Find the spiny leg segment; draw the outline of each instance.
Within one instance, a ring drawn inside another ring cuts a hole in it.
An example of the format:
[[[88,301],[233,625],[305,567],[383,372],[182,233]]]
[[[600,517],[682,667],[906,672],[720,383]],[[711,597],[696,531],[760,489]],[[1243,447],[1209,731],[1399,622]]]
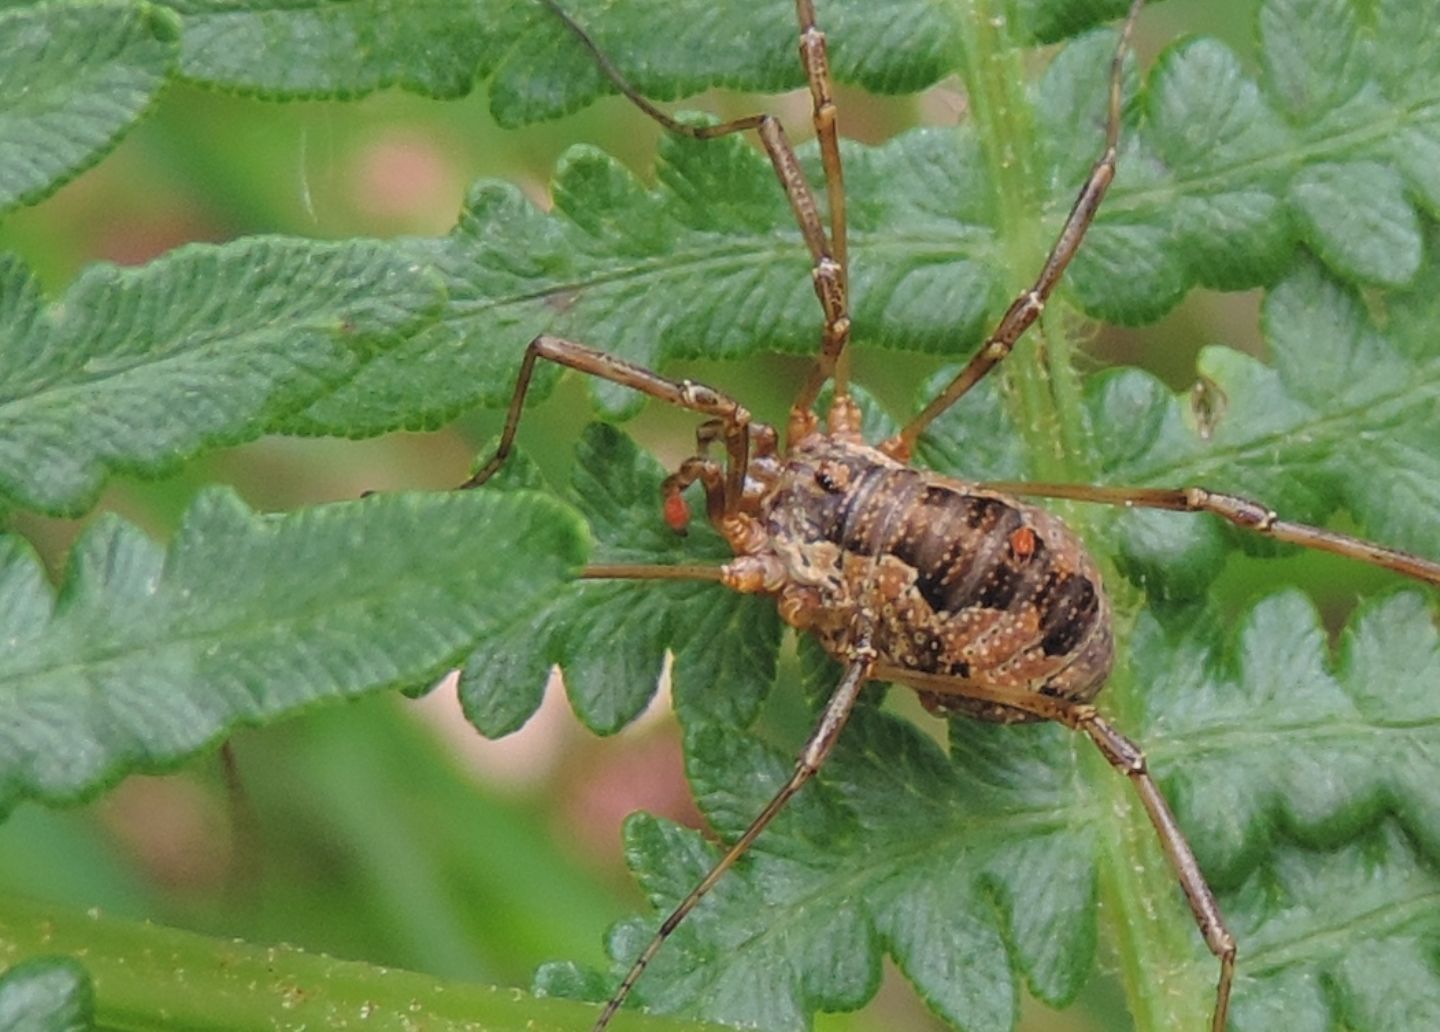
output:
[[[843,170],[839,149],[837,114],[828,62],[826,38],[817,26],[813,0],[796,0],[797,17],[800,27],[799,51],[812,95],[812,115],[826,180],[826,194],[830,225],[830,247],[839,278],[839,319],[833,321],[827,308],[821,351],[814,367],[793,404],[796,412],[810,412],[825,382],[833,376],[835,383],[835,397],[840,400],[848,396],[849,287],[847,226]],[[822,295],[822,308],[827,303]],[[817,265],[817,292],[819,278]]]
[[[1136,744],[1116,730],[1090,706],[1069,704],[1066,716],[1061,719],[1070,727],[1086,733],[1114,769],[1130,780],[1157,835],[1163,851],[1175,874],[1206,946],[1219,961],[1220,967],[1212,1016],[1212,1032],[1225,1032],[1237,953],[1236,940],[1226,925],[1216,900],[1200,869],[1191,847],[1149,770],[1143,752]]]

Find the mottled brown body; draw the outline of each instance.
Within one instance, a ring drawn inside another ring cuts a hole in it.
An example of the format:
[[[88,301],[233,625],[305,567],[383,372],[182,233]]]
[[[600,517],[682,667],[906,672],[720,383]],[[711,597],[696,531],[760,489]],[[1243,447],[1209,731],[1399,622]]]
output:
[[[781,612],[790,623],[814,634],[831,654],[843,659],[852,654],[857,628],[866,627],[881,665],[954,679],[955,693],[917,688],[928,707],[1004,723],[1041,719],[1015,708],[964,697],[967,685],[1022,690],[1082,702],[1094,698],[1109,673],[1114,656],[1109,607],[1096,566],[1077,538],[1056,516],[1001,494],[937,474],[908,468],[869,446],[817,433],[793,449],[760,509],[770,552],[785,568]]]

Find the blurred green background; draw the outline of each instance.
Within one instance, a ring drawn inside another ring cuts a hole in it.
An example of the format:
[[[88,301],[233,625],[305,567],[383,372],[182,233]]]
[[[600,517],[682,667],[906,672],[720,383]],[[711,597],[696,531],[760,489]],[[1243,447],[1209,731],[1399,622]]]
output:
[[[489,983],[525,985],[538,962],[563,958],[599,965],[603,931],[641,901],[622,868],[619,824],[639,807],[694,822],[674,732],[663,705],[629,731],[603,742],[580,730],[557,691],[527,730],[502,743],[485,743],[462,722],[450,691],[441,689],[419,704],[389,698],[324,709],[275,728],[236,734],[225,757],[211,755],[167,777],[132,777],[95,803],[60,812],[25,805],[0,830],[0,890],[258,942],[282,941],[339,955]],[[544,205],[548,172],[565,148],[580,141],[602,146],[647,177],[658,129],[620,102],[609,101],[557,123],[509,132],[492,124],[483,94],[444,104],[390,91],[360,102],[273,104],[176,87],[163,96],[155,114],[96,169],[0,226],[0,246],[24,256],[54,296],[91,260],[141,263],[179,244],[270,232],[325,238],[445,233],[475,177],[509,178]],[[119,481],[102,502],[164,539],[198,486],[217,481],[232,484],[258,509],[286,509],[372,490],[447,487],[463,479],[475,450],[499,425],[496,413],[477,413],[438,433],[367,441],[269,440],[211,455],[161,482]],[[1141,362],[1179,390],[1189,386],[1195,349],[1216,341],[1256,350],[1257,295],[1200,295],[1144,333],[1097,331],[1096,352],[1105,360]],[[841,91],[845,134],[874,143],[912,124],[952,124],[965,106],[953,83],[917,98],[881,99]],[[1215,33],[1248,56],[1250,5],[1236,1],[1147,11],[1139,49],[1147,59],[1181,28]],[[585,418],[582,389],[572,380],[527,418],[522,443],[543,465],[558,474]],[[782,411],[799,365],[777,358],[747,368],[699,365],[685,371],[721,383],[770,418]],[[1028,1031],[1125,1028],[1117,987],[1107,976],[1092,982],[1081,1007],[1060,1015],[1027,1003]],[[859,1015],[823,1018],[820,1029],[938,1028],[898,977],[892,976],[877,1000]],[[1323,558],[1284,559],[1286,571],[1343,605],[1369,573]],[[904,398],[931,364],[888,355],[857,363],[858,378],[892,400]],[[49,520],[18,514],[11,525],[36,543],[56,573],[84,521]],[[688,449],[691,420],[652,408],[631,427],[670,462]],[[808,97],[759,99],[717,94],[694,105],[738,115],[765,103],[804,137]],[[1241,569],[1224,586],[1238,603],[1263,586]],[[782,697],[767,718],[793,724],[804,717]]]

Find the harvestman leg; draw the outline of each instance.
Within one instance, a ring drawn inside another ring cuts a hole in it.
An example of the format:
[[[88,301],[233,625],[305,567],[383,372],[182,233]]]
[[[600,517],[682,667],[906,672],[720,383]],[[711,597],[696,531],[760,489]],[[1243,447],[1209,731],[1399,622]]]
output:
[[[1273,510],[1255,501],[1198,487],[1175,489],[1165,488],[1102,486],[1074,484],[1006,482],[984,485],[989,488],[1007,493],[1074,500],[1121,506],[1210,513],[1241,527],[1273,539],[1331,553],[1391,570],[1428,583],[1440,584],[1440,563],[1353,537],[1308,525],[1282,520]]]
[[[809,412],[826,380],[834,376],[836,398],[848,396],[848,345],[850,327],[848,313],[848,252],[845,192],[837,129],[837,114],[828,62],[826,36],[817,26],[813,0],[796,0],[796,11],[800,29],[799,52],[806,72],[812,99],[812,116],[826,181],[826,193],[829,216],[831,253],[838,272],[842,321],[832,322],[828,310],[821,351],[813,370],[797,397],[793,407]]]
[[[703,878],[663,921],[658,931],[638,956],[597,1019],[591,1032],[603,1032],[659,949],[685,918],[751,845],[789,801],[814,775],[827,759],[846,724],[861,690],[870,679],[876,656],[867,642],[851,649],[851,657],[841,681],[804,746],[790,777],[766,806]]]
[[[723,567],[698,564],[592,564],[585,567],[579,574],[580,579],[678,580],[686,581],[709,581],[723,584],[724,572]]]
[[[1226,926],[1218,905],[1189,845],[1165,799],[1150,774],[1142,750],[1114,728],[1088,705],[1070,704],[1063,720],[1068,726],[1083,731],[1097,747],[1112,767],[1130,780],[1156,832],[1163,850],[1176,875],[1206,945],[1219,961],[1220,970],[1212,1019],[1212,1032],[1225,1032],[1237,951],[1235,939]]]
[[[813,0],[796,0],[796,9],[800,32],[799,48],[802,64],[806,72],[812,99],[812,115],[826,180],[826,194],[828,202],[832,256],[840,267],[843,287],[848,270],[847,234],[843,172],[838,143],[837,114],[829,68],[826,36],[817,26]]]
[[[813,99],[813,118],[821,150],[829,200],[830,233],[828,238],[819,214],[819,204],[780,122],[768,114],[752,115],[705,127],[680,123],[640,94],[624,77],[583,28],[553,0],[541,0],[589,52],[599,70],[623,96],[669,132],[700,141],[755,129],[783,188],[812,259],[814,287],[824,314],[821,351],[816,367],[794,404],[797,411],[809,412],[825,380],[831,376],[848,343],[850,331],[843,180],[835,124],[835,110],[824,34],[816,27],[813,0],[796,0],[796,12],[801,31],[799,51]],[[837,381],[837,396],[845,396],[844,385]]]
[[[951,406],[1012,351],[1016,343],[1043,311],[1044,305],[1077,252],[1114,177],[1120,126],[1123,63],[1143,0],[1132,0],[1111,64],[1104,150],[1092,167],[1039,274],[1031,286],[1015,298],[990,336],[949,384],[894,436],[881,445],[881,450],[898,459],[907,461],[918,438],[928,425]]]
[[[578,343],[544,335],[532,339],[525,352],[499,444],[493,457],[458,489],[474,488],[486,483],[501,467],[511,451],[537,359],[544,359],[635,390],[658,399],[719,420],[716,436],[723,438],[729,459],[723,486],[724,498],[718,505],[726,513],[733,513],[743,495],[744,478],[749,459],[751,415],[739,402],[710,387],[687,380],[671,380],[638,365]],[[709,504],[713,510],[718,502],[712,495],[718,488],[708,472],[693,469],[694,479],[705,479]]]
[[[961,683],[939,675],[929,675],[878,665],[873,676],[934,692],[1001,704],[1058,722],[1086,734],[1116,771],[1125,775],[1133,785],[1175,875],[1203,939],[1220,964],[1212,1021],[1212,1032],[1225,1032],[1237,951],[1235,939],[1226,926],[1218,904],[1177,821],[1149,772],[1143,751],[1100,716],[1091,705],[1014,689],[988,688]]]

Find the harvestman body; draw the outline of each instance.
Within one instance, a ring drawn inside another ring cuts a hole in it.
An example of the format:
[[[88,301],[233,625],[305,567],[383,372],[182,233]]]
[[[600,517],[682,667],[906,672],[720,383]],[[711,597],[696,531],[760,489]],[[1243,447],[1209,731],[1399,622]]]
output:
[[[754,129],[766,150],[812,255],[815,290],[824,315],[820,354],[791,409],[785,442],[728,395],[698,383],[673,380],[578,343],[541,335],[528,346],[497,453],[463,487],[482,485],[501,467],[511,449],[534,365],[542,358],[628,387],[708,417],[697,433],[697,452],[663,483],[664,518],[681,531],[690,517],[681,492],[699,482],[708,514],[737,557],[723,566],[591,566],[585,577],[715,580],[736,591],[772,595],[785,622],[814,636],[846,669],[786,784],[665,922],[631,967],[593,1028],[602,1032],[662,943],[828,757],[864,684],[873,679],[910,685],[932,711],[1006,723],[1052,720],[1084,733],[1135,787],[1219,971],[1211,1028],[1225,1029],[1237,947],[1188,844],[1149,773],[1141,750],[1109,725],[1090,704],[1110,673],[1113,657],[1110,609],[1095,562],[1059,518],[1013,498],[1017,494],[1210,513],[1270,537],[1370,562],[1431,583],[1440,583],[1440,564],[1339,534],[1281,520],[1262,504],[1197,488],[1167,489],[1054,484],[975,485],[905,465],[921,432],[1006,356],[1036,318],[1077,250],[1114,176],[1120,119],[1122,62],[1143,0],[1132,0],[1112,62],[1104,146],[1034,284],[1016,298],[968,364],[909,424],[876,447],[862,441],[859,409],[847,390],[849,320],[844,189],[824,35],[817,29],[812,0],[796,0],[800,57],[808,79],[827,188],[828,225],[780,124],[767,114],[699,128],[677,122],[636,93],[578,25],[551,0],[540,0],[576,35],[619,91],[671,132],[703,139]],[[822,387],[833,380],[835,393],[823,430],[814,409]],[[727,451],[723,465],[705,455],[715,442]]]

